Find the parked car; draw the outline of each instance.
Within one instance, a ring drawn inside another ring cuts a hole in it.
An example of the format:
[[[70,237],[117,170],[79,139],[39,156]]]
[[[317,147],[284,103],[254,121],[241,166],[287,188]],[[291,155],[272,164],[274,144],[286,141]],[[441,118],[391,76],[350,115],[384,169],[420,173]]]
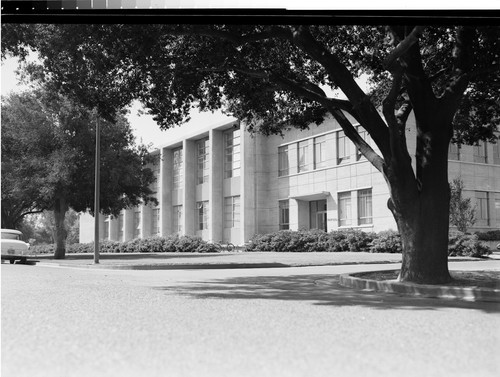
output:
[[[30,247],[29,243],[27,243],[21,240],[23,234],[20,231],[11,229],[1,229],[1,252],[2,256],[5,255],[20,256],[31,255]]]

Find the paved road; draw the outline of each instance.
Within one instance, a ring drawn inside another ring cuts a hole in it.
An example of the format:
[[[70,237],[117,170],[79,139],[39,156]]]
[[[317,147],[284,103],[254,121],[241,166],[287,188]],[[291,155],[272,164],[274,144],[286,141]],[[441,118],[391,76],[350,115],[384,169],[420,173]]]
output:
[[[182,376],[279,376],[496,376],[500,367],[500,305],[493,303],[474,303],[403,297],[354,291],[338,286],[336,274],[353,271],[394,268],[394,265],[304,267],[298,268],[212,270],[131,271],[92,269],[77,269],[3,264],[2,269],[2,377],[43,376]],[[461,262],[451,268],[477,269],[477,263]],[[499,262],[492,267],[500,270]]]

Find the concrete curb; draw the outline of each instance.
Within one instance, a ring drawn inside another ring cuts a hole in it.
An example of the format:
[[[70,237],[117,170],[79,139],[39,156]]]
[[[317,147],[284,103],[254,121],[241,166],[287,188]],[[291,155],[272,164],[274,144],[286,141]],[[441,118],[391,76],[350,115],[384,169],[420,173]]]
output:
[[[175,270],[198,269],[237,269],[260,268],[277,268],[292,267],[286,264],[276,263],[235,263],[193,264],[167,264],[163,263],[159,264],[98,264],[73,264],[48,262],[39,262],[37,266],[50,267],[73,268],[81,268],[88,269],[92,268],[101,269],[124,270]]]
[[[386,280],[382,281],[360,278],[355,275],[364,273],[355,273],[353,274],[346,274],[340,275],[339,283],[343,286],[356,289],[362,290],[409,295],[431,298],[452,299],[468,301],[500,302],[500,289],[463,287],[453,286],[441,286],[418,284],[409,283]],[[388,271],[398,271],[396,270],[385,270]]]

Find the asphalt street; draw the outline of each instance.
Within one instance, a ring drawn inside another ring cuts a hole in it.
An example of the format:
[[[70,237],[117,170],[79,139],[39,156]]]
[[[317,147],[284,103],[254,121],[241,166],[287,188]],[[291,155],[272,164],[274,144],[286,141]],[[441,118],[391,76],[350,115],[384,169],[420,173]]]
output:
[[[395,268],[395,265],[296,267],[288,268],[201,270],[114,270],[15,265],[2,264],[2,298],[2,377],[43,376],[57,377],[84,376],[361,376],[497,376],[500,369],[500,307],[498,303],[468,302],[410,297],[352,290],[338,285],[338,273]],[[477,269],[476,262],[450,263],[451,269]]]

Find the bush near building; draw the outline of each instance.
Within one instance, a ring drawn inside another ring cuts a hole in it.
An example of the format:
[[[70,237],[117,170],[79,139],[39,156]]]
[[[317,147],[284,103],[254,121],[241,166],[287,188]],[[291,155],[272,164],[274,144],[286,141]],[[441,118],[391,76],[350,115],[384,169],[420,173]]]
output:
[[[255,235],[245,246],[244,251],[251,252],[268,252],[345,252],[402,253],[401,235],[394,231],[385,231],[377,234],[354,230],[347,230],[327,232],[320,230],[307,230],[295,231],[284,230],[272,233]],[[100,243],[100,253],[159,253],[164,252],[183,253],[215,253],[224,251],[222,245],[205,241],[199,237],[174,235],[166,237],[156,237],[135,239],[126,242],[104,241]],[[484,244],[480,242],[481,237],[493,237],[492,235],[484,236],[457,232],[450,234],[448,256],[461,256],[480,257],[492,253]],[[72,244],[67,247],[68,253],[94,253],[94,243],[86,244]],[[48,254],[54,252],[54,245],[39,245],[31,247],[36,254]]]
[[[483,232],[477,232],[475,233],[480,241],[496,241],[500,242],[500,229],[498,230],[494,230]]]

